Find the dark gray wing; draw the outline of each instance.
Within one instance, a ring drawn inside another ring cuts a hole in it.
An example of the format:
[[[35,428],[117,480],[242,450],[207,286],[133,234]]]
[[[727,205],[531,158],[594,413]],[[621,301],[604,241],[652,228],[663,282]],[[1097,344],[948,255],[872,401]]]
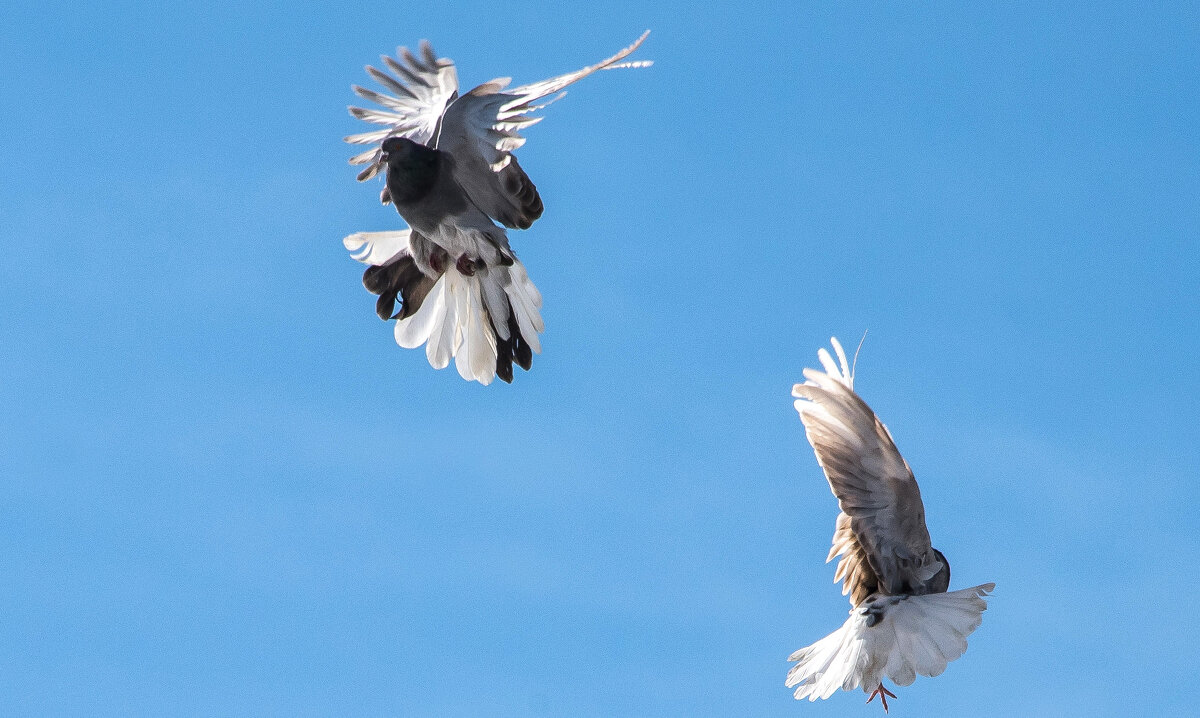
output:
[[[429,251],[431,244],[417,232],[407,229],[382,232],[360,232],[347,237],[342,241],[355,259],[369,265],[363,275],[363,286],[371,293],[379,296],[376,307],[377,315],[384,320],[395,319],[402,320],[412,316],[418,311],[441,275],[429,268],[428,261],[418,262],[414,254]],[[401,305],[399,312],[395,307],[398,300]]]
[[[511,153],[526,142],[518,131],[543,119],[529,114],[545,107],[557,97],[541,104],[535,104],[599,70],[623,67],[645,67],[651,62],[620,62],[643,43],[647,30],[635,43],[599,63],[546,80],[505,90],[510,78],[500,78],[479,86],[455,100],[446,109],[436,144],[437,148],[453,155],[456,161],[456,179],[477,206],[494,219],[511,228],[526,228],[542,214],[543,205],[536,189]]]
[[[371,293],[379,296],[377,303],[377,314],[382,320],[397,319],[404,319],[416,313],[437,281],[425,275],[417,265],[415,260],[406,249],[384,265],[367,267],[363,276],[364,287]],[[394,308],[398,300],[402,305],[397,313]]]
[[[872,579],[881,593],[898,594],[917,592],[943,568],[931,546],[918,485],[885,426],[852,389],[852,376],[840,343],[831,341],[840,361],[840,367],[824,348],[818,354],[825,371],[805,370],[806,383],[794,385],[795,406],[805,426],[807,437],[846,518],[839,517],[830,558],[842,554],[837,573],[855,606],[871,592]]]

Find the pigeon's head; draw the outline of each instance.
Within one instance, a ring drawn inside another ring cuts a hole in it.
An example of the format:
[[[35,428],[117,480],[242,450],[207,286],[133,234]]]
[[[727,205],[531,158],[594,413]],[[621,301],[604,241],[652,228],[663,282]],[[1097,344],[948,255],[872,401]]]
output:
[[[403,161],[420,156],[429,151],[429,149],[405,137],[388,137],[381,145],[382,154],[380,159],[382,163],[389,164],[394,161]]]
[[[403,137],[389,137],[382,143],[379,163],[386,168],[386,179],[388,199],[395,205],[409,204],[420,199],[432,190],[438,176],[441,154],[436,150]]]

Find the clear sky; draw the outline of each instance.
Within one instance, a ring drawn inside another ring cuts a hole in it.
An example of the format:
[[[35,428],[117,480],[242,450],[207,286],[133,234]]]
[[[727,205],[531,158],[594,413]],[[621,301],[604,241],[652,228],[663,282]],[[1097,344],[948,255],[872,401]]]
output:
[[[889,425],[922,486],[933,543],[953,562],[952,588],[995,580],[998,589],[968,652],[943,675],[899,690],[892,715],[1184,715],[1193,711],[1200,514],[1200,372],[1200,12],[1190,3],[808,3],[420,4],[68,3],[16,1],[0,29],[0,234],[0,576],[0,714],[38,716],[878,716],[860,692],[798,705],[784,686],[788,654],[839,627],[848,610],[824,561],[837,510],[791,406],[790,387],[832,334],[852,347],[867,329],[856,386]],[[546,201],[545,217],[511,239],[545,297],[544,352],[513,386],[470,384],[394,344],[340,239],[353,231],[401,227],[375,183],[356,184],[341,137],[364,128],[344,111],[368,62],[423,37],[456,63],[464,87],[506,74],[523,83],[581,67],[624,47],[646,28],[654,30],[640,53],[654,68],[588,77],[548,111],[518,155]]]

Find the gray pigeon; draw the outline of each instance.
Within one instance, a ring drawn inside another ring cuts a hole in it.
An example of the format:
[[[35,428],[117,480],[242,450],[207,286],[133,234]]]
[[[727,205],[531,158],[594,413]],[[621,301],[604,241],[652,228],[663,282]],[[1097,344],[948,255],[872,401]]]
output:
[[[400,47],[397,59],[385,56],[382,61],[395,75],[368,66],[367,72],[394,96],[356,86],[353,91],[387,109],[349,108],[352,115],[385,128],[344,138],[348,143],[376,145],[349,161],[368,166],[357,176],[361,182],[385,171],[386,183],[380,201],[393,205],[411,229],[397,231],[355,233],[342,241],[355,259],[370,265],[362,277],[366,289],[379,296],[376,308],[381,319],[394,319],[396,343],[410,349],[424,344],[431,365],[441,370],[453,357],[461,377],[487,385],[496,376],[507,382],[513,381],[513,362],[527,370],[540,347],[542,297],[509,245],[505,228],[528,229],[544,209],[537,189],[511,153],[525,142],[517,131],[543,119],[529,115],[562,96],[565,87],[599,70],[649,66],[649,62],[620,62],[642,44],[648,32],[630,46],[602,62],[565,75],[506,90],[509,78],[494,79],[459,97],[454,63],[436,56],[427,41],[420,44],[420,58]],[[561,93],[537,106],[536,101]]]
[[[840,556],[834,580],[843,582],[843,594],[850,593],[851,615],[839,630],[788,657],[797,664],[788,672],[786,686],[795,688],[795,698],[826,699],[839,689],[869,692],[868,704],[877,694],[887,712],[887,697],[896,697],[881,684],[885,677],[904,687],[913,683],[916,675],[937,676],[967,649],[967,638],[981,623],[986,597],[994,588],[993,582],[947,593],[951,571],[946,557],[931,545],[920,492],[909,466],[898,451],[887,429],[853,390],[853,376],[841,344],[834,338],[831,342],[839,363],[823,348],[817,353],[825,371],[804,370],[806,381],[793,387],[794,402],[818,461],[841,508],[828,561]]]

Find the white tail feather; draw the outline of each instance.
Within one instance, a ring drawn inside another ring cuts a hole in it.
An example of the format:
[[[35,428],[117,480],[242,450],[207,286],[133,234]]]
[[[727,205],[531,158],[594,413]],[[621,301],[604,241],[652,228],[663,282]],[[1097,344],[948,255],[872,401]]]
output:
[[[402,347],[411,349],[416,348],[429,341],[435,330],[440,330],[445,313],[445,292],[446,282],[438,281],[429,293],[416,313],[404,319],[397,321],[395,327],[395,341]]]
[[[468,381],[475,380],[485,385],[490,384],[495,375],[497,355],[496,337],[485,314],[482,299],[482,282],[487,281],[486,277],[475,277],[461,282],[460,290],[456,292],[457,306],[457,347],[455,353],[456,367],[460,375]]]
[[[516,262],[508,269],[508,280],[503,287],[509,297],[522,335],[534,353],[541,353],[540,341],[538,334],[544,331],[544,324],[539,310],[542,305],[542,297],[539,291],[529,278],[521,262]]]
[[[795,699],[826,699],[838,689],[852,690],[861,686],[864,692],[874,691],[885,677],[902,686],[912,684],[916,675],[937,676],[944,671],[948,663],[960,657],[968,647],[966,639],[980,624],[987,605],[983,598],[995,588],[993,583],[957,591],[917,596],[874,596],[853,609],[843,626],[819,641],[792,654],[788,660],[797,662],[788,673],[786,686],[795,688]],[[867,624],[882,607],[882,615],[874,625]]]
[[[537,334],[545,329],[540,313],[541,296],[520,263],[516,262],[511,267],[495,266],[480,270],[472,277],[466,277],[451,266],[437,282],[416,313],[395,323],[395,340],[402,347],[415,348],[425,344],[428,361],[436,369],[446,368],[453,359],[460,375],[465,379],[487,385],[495,378],[499,340],[508,340],[511,336],[508,324],[510,302],[522,336],[536,354],[541,352]],[[493,322],[499,332],[493,331]]]
[[[453,355],[455,347],[456,325],[453,300],[449,295],[447,275],[443,275],[439,283],[444,285],[441,304],[435,308],[435,316],[433,320],[433,327],[426,345],[426,353],[431,366],[439,370],[447,367]]]
[[[492,319],[492,324],[497,334],[497,339],[507,341],[512,337],[508,324],[511,315],[509,303],[502,282],[490,277],[480,282],[480,286],[482,293],[483,304]]]

